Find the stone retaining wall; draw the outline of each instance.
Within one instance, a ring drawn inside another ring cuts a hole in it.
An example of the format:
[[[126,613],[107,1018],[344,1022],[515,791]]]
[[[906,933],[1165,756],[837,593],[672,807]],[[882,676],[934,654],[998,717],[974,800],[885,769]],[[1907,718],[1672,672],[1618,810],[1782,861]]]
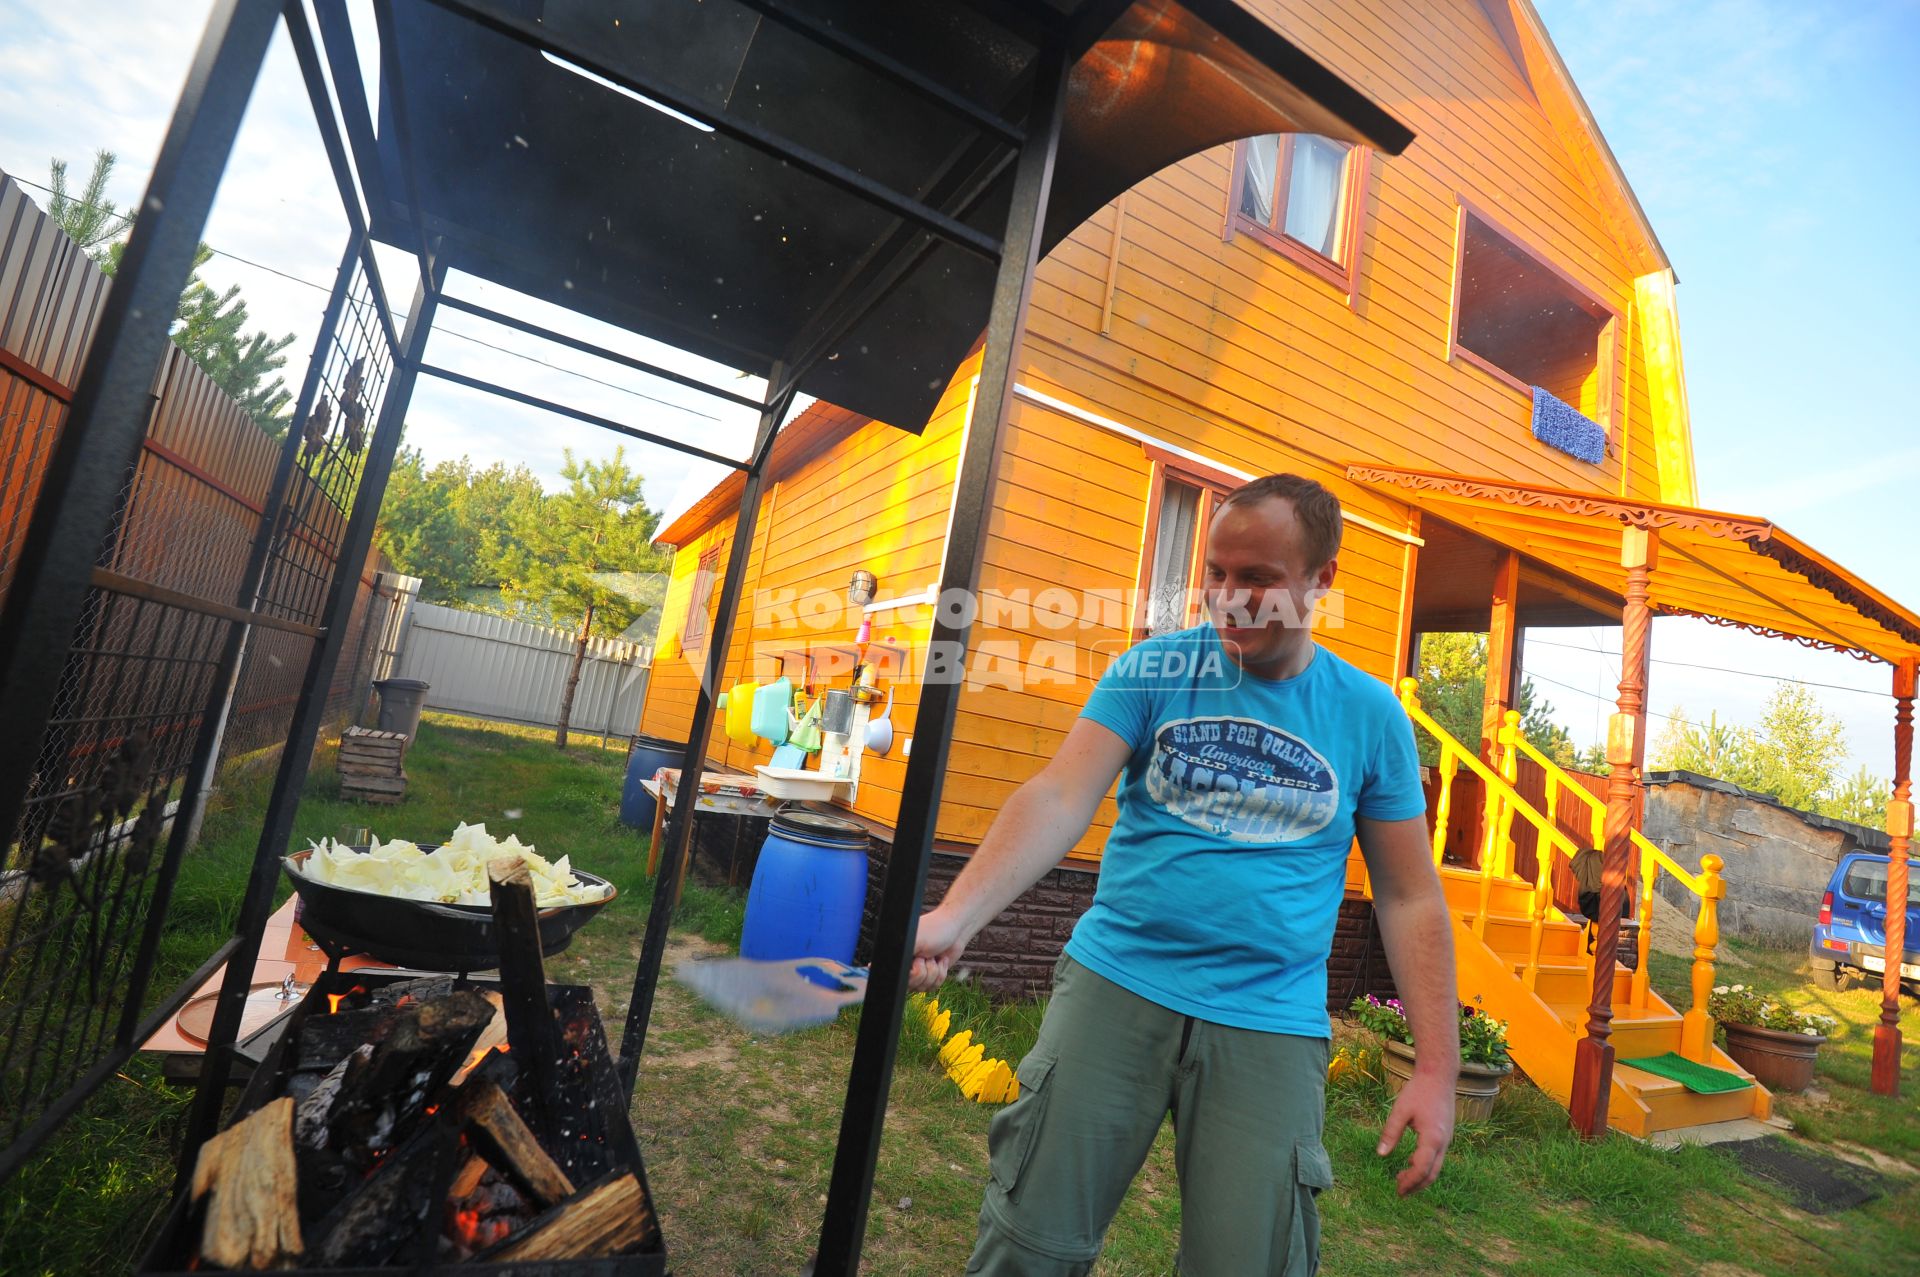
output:
[[[1722,934],[1765,943],[1805,945],[1809,942],[1823,892],[1839,859],[1851,851],[1887,852],[1889,840],[1883,831],[1787,808],[1770,796],[1683,770],[1647,774],[1644,834],[1690,872],[1698,870],[1702,856],[1711,852],[1723,858],[1726,895],[1718,911]],[[1690,920],[1695,912],[1692,894],[1663,875],[1658,890]]]

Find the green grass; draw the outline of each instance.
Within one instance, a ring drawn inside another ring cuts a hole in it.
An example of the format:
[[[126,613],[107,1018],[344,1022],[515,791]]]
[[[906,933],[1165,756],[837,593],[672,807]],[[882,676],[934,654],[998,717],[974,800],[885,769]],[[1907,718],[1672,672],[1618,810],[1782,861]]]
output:
[[[1889,1196],[1834,1218],[1808,1217],[1716,1149],[1657,1150],[1617,1135],[1590,1145],[1573,1137],[1561,1107],[1522,1081],[1511,1086],[1489,1122],[1460,1129],[1438,1185],[1413,1199],[1397,1198],[1392,1177],[1404,1156],[1380,1159],[1372,1152],[1390,1103],[1375,1068],[1349,1074],[1330,1088],[1326,1138],[1338,1181],[1321,1199],[1327,1274],[1540,1274],[1546,1277],[1712,1272],[1719,1276],[1912,1272],[1920,1241],[1920,1123],[1920,1014],[1904,1002],[1906,1100],[1889,1102],[1866,1091],[1877,992],[1819,993],[1805,983],[1804,956],[1731,944],[1716,979],[1761,986],[1843,1022],[1822,1056],[1815,1090],[1777,1102],[1802,1139],[1855,1156],[1865,1147],[1893,1159]],[[747,1033],[668,980],[659,984],[633,1116],[676,1273],[682,1277],[798,1271],[815,1243],[844,1102],[859,1012],[819,1029],[771,1038]],[[368,825],[384,836],[440,837],[459,820],[481,820],[616,881],[622,896],[549,965],[553,980],[593,984],[612,1037],[619,1037],[650,897],[643,836],[616,824],[621,757],[586,744],[558,755],[544,733],[431,715],[408,761],[412,797],[397,809],[342,804],[327,755],[320,758],[301,809],[296,842]],[[92,1273],[125,1271],[171,1182],[170,1142],[184,1102],[139,1061],[107,1086],[41,1160],[0,1193],[0,1273]],[[959,1270],[973,1241],[993,1108],[966,1101],[936,1064],[933,1045],[909,1020],[891,1087],[866,1241],[867,1269],[891,1277],[944,1277]],[[226,934],[256,834],[268,776],[230,783],[183,880],[165,955],[173,982]],[[1097,1277],[1158,1277],[1168,1271],[1181,1220],[1170,1129],[1163,1131],[1112,1226]],[[1039,1003],[994,1004],[972,985],[949,984],[940,1000],[991,1054],[1016,1062],[1032,1046],[1043,1009]],[[738,943],[745,894],[688,884],[667,960]],[[1655,954],[1655,985],[1680,1006],[1690,1002],[1686,961]]]

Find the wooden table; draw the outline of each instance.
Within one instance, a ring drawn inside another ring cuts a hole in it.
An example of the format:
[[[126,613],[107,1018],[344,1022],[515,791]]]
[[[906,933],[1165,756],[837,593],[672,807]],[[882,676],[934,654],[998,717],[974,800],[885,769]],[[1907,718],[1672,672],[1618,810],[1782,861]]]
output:
[[[734,817],[772,817],[782,803],[767,796],[758,786],[757,777],[744,773],[706,771],[701,774],[700,787],[695,799],[696,811]],[[666,813],[675,799],[680,779],[680,769],[663,768],[651,779],[641,782],[643,789],[655,799],[655,812],[647,869],[649,876],[657,874]],[[675,902],[676,906],[683,891],[693,842],[689,835],[687,850],[680,863]]]
[[[254,970],[253,983],[279,983],[292,976],[300,994],[328,968],[326,955],[310,945],[309,937],[293,919],[298,897],[291,897],[268,919]],[[179,1028],[180,1013],[174,1014],[140,1048],[163,1057],[163,1071],[172,1080],[186,1080],[198,1075],[200,1057],[205,1053],[206,1045]],[[224,964],[194,991],[181,1011],[197,997],[218,991],[226,973]],[[354,955],[341,962],[342,971],[366,968],[389,970],[394,968],[363,955]],[[287,1002],[289,1011],[299,1002]]]

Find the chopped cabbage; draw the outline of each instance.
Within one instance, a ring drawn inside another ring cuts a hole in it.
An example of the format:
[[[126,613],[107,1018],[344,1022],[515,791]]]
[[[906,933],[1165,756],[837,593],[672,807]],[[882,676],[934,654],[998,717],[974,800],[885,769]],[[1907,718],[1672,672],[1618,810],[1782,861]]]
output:
[[[496,840],[483,825],[461,823],[447,841],[429,853],[410,841],[373,839],[366,854],[327,838],[310,845],[313,853],[306,862],[304,876],[315,881],[402,898],[453,904],[486,906],[490,901],[486,864],[497,856],[518,853],[532,877],[537,908],[548,908],[597,902],[609,895],[609,887],[581,882],[572,872],[568,856],[551,863],[513,835]]]

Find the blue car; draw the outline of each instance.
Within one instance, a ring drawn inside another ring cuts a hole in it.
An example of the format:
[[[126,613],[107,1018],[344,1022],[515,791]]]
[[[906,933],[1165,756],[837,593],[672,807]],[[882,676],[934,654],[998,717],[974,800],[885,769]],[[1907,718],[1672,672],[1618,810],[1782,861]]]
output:
[[[1885,945],[1889,856],[1870,853],[1851,853],[1841,858],[1823,896],[1810,947],[1810,960],[1813,983],[1827,990],[1844,990],[1860,979],[1878,986],[1886,964]],[[1920,865],[1915,865],[1909,880],[1902,979],[1911,991],[1920,984]]]

